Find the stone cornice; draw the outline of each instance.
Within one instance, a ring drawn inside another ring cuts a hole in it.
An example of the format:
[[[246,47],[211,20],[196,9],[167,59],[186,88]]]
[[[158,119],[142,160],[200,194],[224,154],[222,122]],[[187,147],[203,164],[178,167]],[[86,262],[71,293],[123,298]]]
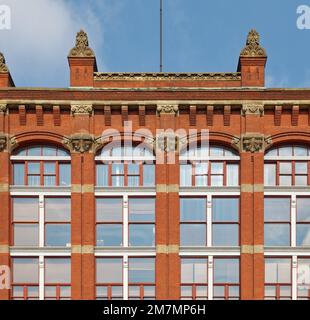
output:
[[[140,80],[147,81],[162,81],[167,80],[174,81],[179,80],[202,81],[221,81],[226,80],[224,81],[235,80],[241,80],[241,73],[237,72],[233,73],[114,73],[94,72],[94,80],[99,81],[105,81],[122,80],[129,81],[127,80],[140,81]]]

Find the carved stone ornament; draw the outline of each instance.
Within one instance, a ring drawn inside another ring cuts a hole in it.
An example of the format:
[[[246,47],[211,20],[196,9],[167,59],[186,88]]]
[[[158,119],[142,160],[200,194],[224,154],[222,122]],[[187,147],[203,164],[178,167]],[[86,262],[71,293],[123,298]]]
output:
[[[3,54],[3,53],[0,52],[0,71],[1,73],[5,73],[9,72],[8,67],[7,68],[5,58]]]
[[[265,150],[267,146],[271,144],[272,140],[270,136],[264,137],[264,135],[258,134],[246,134],[240,138],[238,137],[234,137],[232,141],[232,145],[236,146],[239,150],[239,151],[255,153],[256,152],[260,152]]]
[[[245,57],[266,57],[266,53],[265,49],[260,46],[260,37],[257,31],[253,29],[249,32],[249,33],[247,37],[246,45],[241,52],[240,56]]]
[[[7,104],[0,104],[0,114],[2,114],[6,113],[8,108]]]
[[[243,116],[246,115],[258,115],[262,116],[264,113],[264,108],[263,104],[255,103],[252,103],[248,104],[243,104],[241,111],[241,113]]]
[[[75,47],[70,50],[69,57],[95,57],[94,51],[89,47],[88,38],[87,33],[82,30],[78,32],[76,36],[76,42]]]
[[[73,104],[75,105],[71,105],[71,111],[72,115],[82,114],[86,114],[91,115],[93,111],[93,108],[91,104]]]
[[[157,114],[159,115],[166,114],[170,114],[177,115],[179,110],[178,106],[176,105],[158,105],[157,108]]]
[[[179,136],[178,136],[173,133],[161,133],[157,135],[156,134],[155,143],[155,149],[156,151],[167,152],[178,152],[179,150],[179,143],[180,139]]]
[[[91,151],[94,152],[97,150],[100,145],[100,141],[92,136],[86,133],[79,133],[73,135],[69,137],[66,137],[63,142],[65,146],[67,146],[71,152],[83,153]]]

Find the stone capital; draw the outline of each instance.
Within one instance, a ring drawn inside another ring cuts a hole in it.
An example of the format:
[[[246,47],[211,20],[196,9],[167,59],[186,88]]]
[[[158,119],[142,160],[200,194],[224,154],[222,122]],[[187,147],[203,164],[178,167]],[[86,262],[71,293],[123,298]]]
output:
[[[71,114],[74,115],[92,115],[93,110],[93,106],[90,104],[72,104],[71,107]]]
[[[244,104],[243,104],[241,109],[241,113],[243,116],[248,115],[258,115],[263,116],[264,112],[264,105],[261,103],[246,103]]]
[[[80,153],[92,152],[96,152],[101,145],[101,141],[97,139],[91,135],[86,133],[78,133],[65,138],[63,142],[63,143],[71,152]]]
[[[248,133],[241,136],[241,138],[237,137],[235,137],[232,141],[232,145],[236,146],[239,150],[241,152],[249,152],[251,153],[264,152],[266,147],[272,142],[270,136],[266,137],[262,134],[256,133]]]
[[[161,115],[165,114],[169,114],[177,116],[179,111],[179,109],[178,105],[157,105],[157,115],[161,116]]]
[[[7,112],[8,108],[7,104],[5,104],[1,103],[0,106],[0,114],[5,114]]]

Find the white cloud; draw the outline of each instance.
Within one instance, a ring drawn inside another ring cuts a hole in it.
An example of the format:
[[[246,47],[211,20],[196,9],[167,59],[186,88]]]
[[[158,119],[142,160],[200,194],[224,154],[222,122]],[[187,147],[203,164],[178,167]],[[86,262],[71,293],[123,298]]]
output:
[[[83,27],[89,36],[90,46],[96,51],[97,61],[102,70],[102,64],[100,50],[95,49],[102,47],[103,39],[103,23],[94,10],[83,1],[81,5],[78,1],[68,2],[61,0],[29,0],[25,1],[17,0],[6,0],[5,4],[10,6],[11,10],[11,30],[0,30],[0,51],[4,53],[13,78],[17,86],[69,86],[68,80],[69,72],[67,60],[68,51],[74,46],[76,33]]]

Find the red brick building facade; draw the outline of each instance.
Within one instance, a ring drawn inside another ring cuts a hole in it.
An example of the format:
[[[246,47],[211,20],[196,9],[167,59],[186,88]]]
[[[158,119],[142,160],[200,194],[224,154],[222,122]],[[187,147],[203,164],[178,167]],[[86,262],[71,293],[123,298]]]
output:
[[[101,73],[97,71],[95,54],[88,45],[87,35],[82,31],[78,33],[75,46],[69,53],[70,87],[62,89],[20,88],[15,86],[2,54],[0,61],[0,265],[11,267],[12,289],[0,289],[0,299],[152,299],[310,299],[310,293],[310,208],[310,89],[269,89],[265,87],[265,66],[267,58],[256,31],[252,30],[240,55],[237,73]],[[122,146],[107,153],[100,151],[107,142],[101,137],[104,130],[112,129],[121,133],[122,140],[126,141],[125,124],[131,122],[133,132],[146,128],[150,136],[141,135],[144,142],[150,146],[159,140],[155,130],[183,129],[190,135],[191,130],[209,130],[208,164],[202,165],[198,158],[193,162],[182,159],[187,153],[181,150],[178,136],[172,142],[164,135],[161,150],[166,161],[172,152],[176,161],[157,163],[149,152],[139,154],[137,165],[127,165]]]

